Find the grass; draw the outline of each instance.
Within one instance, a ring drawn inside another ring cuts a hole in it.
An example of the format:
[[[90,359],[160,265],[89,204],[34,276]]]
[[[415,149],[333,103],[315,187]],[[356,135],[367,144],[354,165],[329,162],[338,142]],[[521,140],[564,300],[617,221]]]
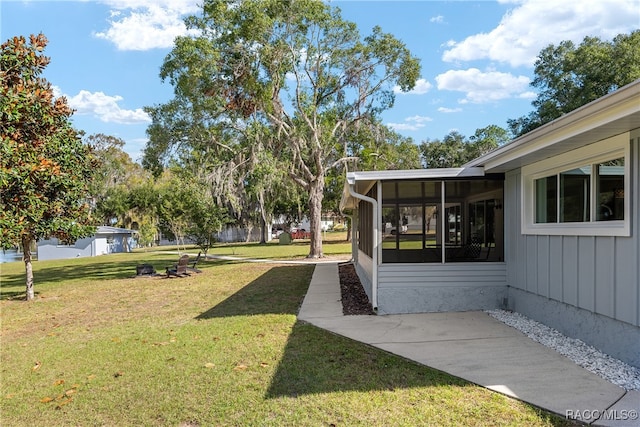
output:
[[[291,259],[301,259],[307,256],[309,252],[309,240],[295,240],[291,245],[280,245],[277,238],[265,245],[254,243],[247,244],[243,243],[219,244],[209,250],[208,255],[216,255],[233,256],[246,258],[265,259],[267,258],[284,260]],[[351,243],[344,240],[346,236],[346,232],[327,232],[323,234],[323,251],[325,256],[335,256],[342,255],[348,259],[351,253]]]
[[[34,263],[37,299],[29,304],[18,299],[23,296],[23,264],[9,263],[1,266],[0,308],[2,313],[1,344],[0,424],[10,426],[144,425],[149,426],[219,426],[428,425],[439,426],[516,425],[539,426],[566,425],[566,421],[538,409],[448,375],[295,320],[309,282],[314,266],[208,261],[199,265],[203,272],[187,278],[133,278],[136,264],[151,263],[158,270],[178,260],[171,252],[140,252],[60,261],[42,261]],[[266,248],[237,244],[236,253],[254,256]],[[291,254],[276,244],[269,248],[272,257],[305,256]]]

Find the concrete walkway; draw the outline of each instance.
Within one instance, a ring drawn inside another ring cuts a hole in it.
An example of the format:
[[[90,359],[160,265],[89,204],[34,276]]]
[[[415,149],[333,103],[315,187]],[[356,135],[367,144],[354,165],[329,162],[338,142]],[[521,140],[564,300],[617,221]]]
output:
[[[301,307],[298,318],[313,325],[415,361],[558,414],[601,426],[639,426],[640,391],[629,392],[587,371],[553,350],[531,340],[523,334],[482,312],[462,312],[367,316],[343,316],[337,263],[316,265],[308,292]]]

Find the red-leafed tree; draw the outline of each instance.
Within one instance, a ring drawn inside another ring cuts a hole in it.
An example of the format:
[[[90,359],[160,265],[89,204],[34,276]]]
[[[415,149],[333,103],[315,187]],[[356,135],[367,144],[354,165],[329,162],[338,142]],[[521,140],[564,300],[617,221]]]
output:
[[[0,192],[0,243],[3,249],[22,245],[26,274],[26,300],[34,299],[32,262],[30,249],[33,242],[46,237],[54,237],[67,242],[91,235],[95,230],[91,220],[89,200],[89,190],[96,164],[91,148],[83,143],[78,132],[71,126],[70,119],[73,112],[63,97],[55,98],[50,83],[40,76],[51,59],[42,54],[48,41],[43,34],[31,36],[28,42],[24,37],[14,37],[1,45],[0,68]]]

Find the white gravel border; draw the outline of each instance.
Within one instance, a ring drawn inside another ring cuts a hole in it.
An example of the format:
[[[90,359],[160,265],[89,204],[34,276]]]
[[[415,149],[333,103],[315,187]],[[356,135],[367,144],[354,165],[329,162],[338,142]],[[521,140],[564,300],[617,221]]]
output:
[[[627,390],[640,390],[640,369],[634,367],[603,353],[591,346],[586,344],[581,340],[567,337],[556,330],[526,317],[518,313],[502,310],[486,310],[485,312],[494,318],[520,331],[533,340],[555,350],[580,366],[610,382]]]

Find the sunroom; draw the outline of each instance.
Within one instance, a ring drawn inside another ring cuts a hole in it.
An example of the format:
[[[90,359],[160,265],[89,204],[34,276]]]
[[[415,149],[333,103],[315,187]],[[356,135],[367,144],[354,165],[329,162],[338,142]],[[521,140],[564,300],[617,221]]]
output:
[[[341,208],[353,214],[352,238],[354,262],[359,276],[372,304],[379,314],[443,311],[460,311],[498,308],[504,305],[507,294],[506,271],[504,260],[503,174],[485,174],[483,168],[454,168],[393,171],[348,172]]]

